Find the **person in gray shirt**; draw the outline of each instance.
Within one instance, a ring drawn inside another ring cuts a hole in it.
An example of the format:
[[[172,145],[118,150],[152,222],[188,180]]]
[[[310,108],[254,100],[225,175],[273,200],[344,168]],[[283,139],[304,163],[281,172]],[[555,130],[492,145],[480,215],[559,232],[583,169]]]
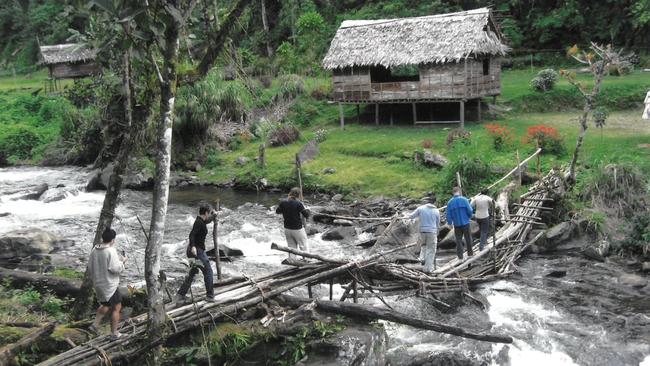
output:
[[[421,247],[420,255],[421,261],[424,257],[424,271],[429,273],[436,268],[435,258],[437,246],[437,235],[440,224],[440,215],[439,211],[433,203],[433,198],[427,198],[428,203],[417,208],[409,217],[411,219],[419,218],[419,229],[420,235],[419,240]]]
[[[95,334],[100,334],[99,328],[102,320],[108,311],[112,309],[111,318],[111,339],[118,339],[121,335],[118,330],[120,315],[122,298],[119,289],[120,274],[125,268],[124,264],[127,259],[125,256],[120,256],[114,246],[116,234],[114,230],[107,228],[102,235],[102,244],[93,248],[91,252],[88,264],[89,271],[91,275],[97,299],[100,304],[97,310],[96,316],[94,321],[90,328]]]

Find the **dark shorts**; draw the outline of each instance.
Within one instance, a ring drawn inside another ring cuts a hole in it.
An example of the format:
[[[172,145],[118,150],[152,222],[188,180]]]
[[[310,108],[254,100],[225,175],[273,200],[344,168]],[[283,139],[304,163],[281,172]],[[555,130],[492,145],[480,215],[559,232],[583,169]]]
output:
[[[122,296],[118,288],[111,297],[108,301],[99,303],[103,306],[106,306],[113,307],[119,304],[121,304],[122,300]]]

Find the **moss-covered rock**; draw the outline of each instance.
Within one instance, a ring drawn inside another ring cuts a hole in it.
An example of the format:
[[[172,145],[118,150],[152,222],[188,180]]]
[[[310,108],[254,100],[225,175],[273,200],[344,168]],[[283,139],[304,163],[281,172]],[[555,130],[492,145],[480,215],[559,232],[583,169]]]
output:
[[[24,336],[30,333],[34,328],[11,327],[7,326],[0,326],[0,347],[8,344],[16,342]]]

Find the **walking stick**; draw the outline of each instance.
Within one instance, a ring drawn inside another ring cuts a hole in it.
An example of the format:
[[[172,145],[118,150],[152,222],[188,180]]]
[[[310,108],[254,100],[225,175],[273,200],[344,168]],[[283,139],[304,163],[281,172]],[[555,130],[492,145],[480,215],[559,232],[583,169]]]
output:
[[[217,206],[216,212],[213,223],[213,241],[215,253],[215,261],[217,273],[217,278],[218,280],[222,279],[221,267],[220,262],[220,254],[218,242],[218,214],[220,210],[220,201],[218,198],[216,201],[216,208]]]

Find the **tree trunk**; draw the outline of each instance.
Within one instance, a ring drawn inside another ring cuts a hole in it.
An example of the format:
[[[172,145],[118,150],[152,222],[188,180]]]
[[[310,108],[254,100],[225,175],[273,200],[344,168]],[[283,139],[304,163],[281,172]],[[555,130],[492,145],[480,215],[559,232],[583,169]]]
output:
[[[104,230],[111,227],[114,217],[116,208],[119,202],[119,198],[123,182],[123,176],[127,168],[129,159],[135,143],[134,138],[135,134],[131,133],[133,122],[133,92],[132,67],[131,62],[132,58],[131,49],[127,49],[123,57],[124,68],[123,75],[125,120],[124,132],[121,143],[112,174],[109,179],[109,183],[105,195],[93,242],[93,246],[101,244],[102,240],[101,236]],[[93,295],[92,281],[88,269],[86,269],[79,293],[75,300],[72,313],[74,318],[78,320],[82,318],[91,310]]]
[[[260,0],[261,2],[261,11],[263,27],[265,34],[265,42],[267,51],[267,55],[270,59],[273,55],[273,50],[270,43],[270,33],[266,9],[266,1],[264,0]]]
[[[306,303],[314,302],[319,308],[325,311],[352,317],[362,317],[372,319],[379,319],[386,320],[397,323],[409,325],[417,328],[431,330],[442,333],[454,335],[466,338],[498,343],[512,343],[513,339],[509,336],[494,334],[476,333],[468,331],[462,328],[447,325],[423,319],[419,319],[390,309],[377,307],[370,305],[348,303],[346,302],[321,300],[304,299],[285,294],[281,296],[281,300],[292,305],[300,305]]]
[[[68,296],[73,297],[79,294],[81,281],[48,275],[44,275],[36,273],[19,270],[0,268],[0,281],[10,280],[12,288],[24,288],[30,286],[34,286],[38,289],[46,289],[61,297],[65,297]],[[92,294],[92,287],[91,289],[91,296]]]
[[[159,281],[161,248],[163,243],[168,200],[171,156],[173,116],[177,82],[177,65],[179,49],[179,24],[173,19],[167,26],[165,33],[165,46],[162,56],[163,60],[162,77],[160,84],[161,91],[160,110],[160,117],[158,129],[158,145],[155,166],[155,182],[153,194],[153,203],[149,237],[145,252],[145,277],[148,294],[148,334],[153,342],[163,337],[163,328],[165,321],[165,314],[162,294],[159,287]],[[153,359],[154,364],[159,364],[160,353],[154,348]]]

